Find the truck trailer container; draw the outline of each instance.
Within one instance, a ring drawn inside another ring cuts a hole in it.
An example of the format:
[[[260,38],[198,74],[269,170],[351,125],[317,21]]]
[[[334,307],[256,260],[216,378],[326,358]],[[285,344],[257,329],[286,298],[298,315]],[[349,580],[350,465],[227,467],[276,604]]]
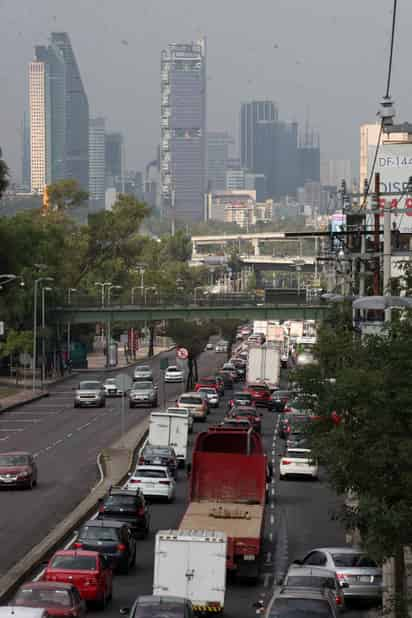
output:
[[[191,601],[193,608],[195,612],[212,612],[217,613],[223,611],[225,598],[226,584],[226,564],[227,538],[226,534],[211,530],[163,530],[156,533],[153,590],[153,595],[160,596],[164,595],[185,598]]]
[[[278,387],[280,380],[281,351],[279,343],[267,343],[261,346],[257,345],[250,345],[247,365],[246,380],[248,384],[260,381],[265,381],[271,386]]]
[[[189,422],[188,415],[179,414],[169,411],[165,412],[152,412],[150,417],[149,428],[149,435],[148,440],[150,444],[161,446],[171,446],[175,451],[179,464],[183,466],[186,462],[188,442]]]
[[[200,433],[196,440],[192,457],[189,504],[180,525],[180,530],[217,530],[227,535],[227,569],[242,576],[253,578],[258,577],[263,533],[267,475],[267,458],[263,450],[261,437],[251,429],[212,427],[208,431]]]

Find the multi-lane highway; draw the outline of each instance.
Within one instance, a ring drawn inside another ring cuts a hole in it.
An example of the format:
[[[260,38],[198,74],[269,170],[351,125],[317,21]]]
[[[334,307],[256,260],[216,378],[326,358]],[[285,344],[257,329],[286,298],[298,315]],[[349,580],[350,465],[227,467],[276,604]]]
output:
[[[33,491],[11,490],[2,490],[0,494],[0,576],[39,542],[85,497],[96,483],[98,473],[96,463],[98,453],[120,437],[121,422],[120,417],[121,404],[119,399],[108,398],[104,409],[73,409],[74,389],[80,378],[74,378],[51,388],[49,397],[0,415],[0,452],[19,449],[31,451],[35,456],[39,471],[39,484]],[[139,422],[150,412],[145,408],[129,410],[126,405],[126,430]],[[203,354],[200,360],[200,367],[204,375],[213,371],[219,361],[215,354]],[[168,384],[166,388],[166,399],[174,401],[183,388],[181,384]],[[156,382],[159,377],[159,356],[151,361]],[[91,379],[102,378],[103,374],[97,372],[86,376]],[[161,406],[162,389],[159,388],[159,403]],[[166,353],[172,361],[175,352]]]
[[[228,585],[224,615],[233,618],[244,618],[255,615],[256,610],[253,606],[256,601],[269,599],[278,576],[294,558],[298,558],[314,547],[327,544],[344,545],[344,532],[339,523],[331,519],[338,501],[322,479],[320,482],[298,481],[279,481],[276,467],[276,473],[266,513],[264,550],[261,576],[257,585],[251,586],[244,582],[230,581]],[[104,618],[118,618],[120,608],[130,607],[138,595],[152,593],[154,555],[154,540],[157,529],[177,528],[186,507],[188,483],[184,472],[180,472],[175,502],[168,504],[156,502],[151,503],[151,532],[148,538],[138,542],[138,547],[136,567],[126,576],[115,576],[113,600],[103,614]],[[275,429],[278,415],[265,411],[262,426],[264,443],[268,453],[277,464],[278,453],[283,447],[283,442],[277,439]],[[227,396],[217,410],[213,410],[209,416],[207,424],[215,424],[223,419],[227,403]],[[346,614],[351,618],[360,618],[363,612],[353,609]],[[198,422],[195,426],[195,432],[205,430],[207,425]],[[102,613],[91,609],[91,614],[100,615]],[[192,445],[195,434],[190,438]]]

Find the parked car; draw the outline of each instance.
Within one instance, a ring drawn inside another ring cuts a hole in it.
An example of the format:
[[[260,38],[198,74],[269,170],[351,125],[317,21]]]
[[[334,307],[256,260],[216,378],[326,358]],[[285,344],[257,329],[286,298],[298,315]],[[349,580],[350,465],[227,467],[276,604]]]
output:
[[[129,618],[193,618],[194,614],[192,604],[189,600],[172,596],[141,596],[137,598],[131,609],[129,608],[122,608],[120,613],[124,615],[128,614]]]
[[[219,406],[219,396],[215,387],[200,387],[196,392],[205,397],[208,403],[209,407],[216,408]]]
[[[170,502],[174,499],[176,483],[172,474],[168,467],[166,466],[138,465],[136,469],[127,482],[127,489],[132,490],[138,486],[143,495],[150,498],[157,497],[163,498]]]
[[[371,559],[360,550],[356,548],[340,547],[328,547],[324,548],[317,548],[308,553],[302,561],[295,561],[296,564],[301,564],[307,566],[315,566],[334,571],[336,574],[342,587],[345,600],[349,598],[372,599],[380,600],[382,596],[382,569]]]
[[[50,560],[46,569],[43,577],[45,581],[71,583],[76,587],[82,598],[86,601],[91,601],[99,603],[100,607],[104,609],[108,600],[112,599],[112,590],[113,574],[109,564],[104,556],[95,551],[76,550],[65,550],[57,551]]]
[[[276,590],[269,604],[265,613],[265,618],[289,618],[292,616],[307,616],[313,618],[337,618],[336,606],[331,591],[327,589],[301,588],[292,588],[282,587]]]
[[[37,484],[38,473],[36,464],[34,458],[30,453],[21,451],[0,453],[0,487],[21,487],[29,489],[33,489]]]
[[[138,462],[141,466],[145,465],[152,466],[166,466],[169,470],[172,476],[176,479],[178,467],[178,461],[173,447],[169,446],[162,446],[147,444],[146,445],[140,454]]]
[[[64,617],[69,617],[80,618],[86,614],[86,605],[80,594],[74,584],[70,583],[63,583],[40,581],[31,581],[24,584],[19,588],[10,604],[15,607],[21,607],[42,608],[46,610],[48,616],[57,618]]]
[[[148,365],[141,365],[134,368],[134,380],[146,380],[153,381],[153,375],[152,368]]]
[[[181,407],[189,409],[191,414],[195,420],[199,420],[205,422],[208,412],[208,406],[207,402],[204,397],[196,392],[194,392],[181,394],[176,403],[177,407]]]
[[[344,610],[344,598],[343,589],[335,572],[332,570],[325,569],[314,566],[307,566],[292,564],[288,570],[283,581],[283,586],[290,588],[312,588],[321,589],[326,588],[332,591],[337,609]]]
[[[282,480],[291,475],[302,476],[308,476],[316,480],[318,476],[318,464],[313,460],[310,449],[300,448],[294,448],[292,449],[287,449],[286,453],[282,456],[281,456],[279,468],[279,478]]]
[[[184,380],[184,371],[180,368],[174,365],[170,365],[165,371],[164,377],[164,381],[167,383],[182,383]]]
[[[135,564],[136,556],[136,540],[129,525],[123,522],[114,520],[100,520],[94,519],[86,522],[80,529],[77,535],[77,539],[74,545],[75,549],[98,551],[107,559],[112,569],[116,570],[122,573],[128,573],[130,568]]]
[[[106,397],[105,390],[101,382],[97,381],[82,381],[75,391],[74,408],[84,407],[105,407]]]
[[[215,352],[220,353],[227,353],[228,349],[228,342],[223,340],[219,341],[218,341],[215,346]]]
[[[255,383],[249,383],[245,389],[245,391],[251,394],[256,406],[263,406],[267,408],[271,409],[272,405],[272,398],[270,389],[266,383],[260,382]]]
[[[151,381],[141,381],[137,382],[134,382],[129,393],[129,407],[134,408],[140,405],[149,405],[152,407],[157,407],[158,403],[158,387]]]
[[[143,538],[147,536],[150,526],[150,514],[146,504],[142,493],[138,489],[131,491],[121,488],[112,488],[107,496],[100,501],[98,516],[98,520],[114,520],[123,522],[129,525],[133,533],[136,537]]]
[[[103,386],[106,397],[114,397],[121,396],[123,395],[123,391],[118,386],[117,379],[115,378],[108,378],[104,381]]]

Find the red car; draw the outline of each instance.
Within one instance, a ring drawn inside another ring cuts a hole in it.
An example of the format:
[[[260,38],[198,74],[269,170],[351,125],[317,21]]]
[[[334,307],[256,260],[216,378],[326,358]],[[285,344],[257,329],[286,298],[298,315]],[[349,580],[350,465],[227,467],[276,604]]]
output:
[[[107,601],[112,598],[112,588],[113,574],[108,562],[104,556],[95,551],[77,550],[63,550],[55,553],[51,559],[45,571],[44,577],[44,581],[70,583],[74,585],[78,590],[82,599],[89,601],[97,602],[103,610],[106,605]]]
[[[49,616],[54,617],[75,617],[79,618],[85,615],[86,609],[85,601],[81,597],[76,587],[71,583],[61,583],[45,581],[32,581],[24,584],[20,587],[11,603],[14,606],[19,606],[40,608],[44,608]]]
[[[37,483],[37,469],[35,461],[31,454],[27,452],[13,451],[15,452],[0,453],[0,487],[23,487],[31,490]]]
[[[196,384],[194,389],[197,393],[197,391],[202,388],[215,388],[220,397],[224,394],[224,386],[223,381],[215,377],[207,377],[205,378],[201,378]]]
[[[251,394],[256,406],[264,406],[268,408],[272,408],[273,404],[270,388],[264,383],[252,383],[247,385],[245,391]]]
[[[261,413],[257,411],[254,407],[241,406],[233,408],[228,414],[228,418],[239,420],[243,420],[247,419],[255,430],[260,433],[261,431]]]

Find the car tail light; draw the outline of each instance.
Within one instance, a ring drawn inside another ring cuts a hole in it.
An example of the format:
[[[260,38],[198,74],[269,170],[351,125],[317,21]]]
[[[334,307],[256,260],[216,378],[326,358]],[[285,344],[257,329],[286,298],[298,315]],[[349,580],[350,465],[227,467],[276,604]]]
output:
[[[141,483],[141,480],[139,479],[130,479],[129,482],[129,484],[136,484]]]
[[[346,579],[346,574],[342,573],[338,573],[336,574],[338,579],[338,580],[343,581]]]
[[[145,462],[145,461],[144,457],[140,456],[142,457],[139,457],[139,464],[144,464]]]
[[[159,484],[166,485],[170,485],[170,481],[168,480],[161,480],[160,479]]]
[[[127,549],[126,546],[124,544],[121,543],[117,545],[117,550],[121,552],[127,551],[125,550]]]
[[[288,460],[282,459],[282,465],[288,465],[292,463],[290,460]]]
[[[137,515],[140,516],[144,516],[145,512],[145,511],[144,507],[140,507],[137,511]]]
[[[335,598],[336,605],[340,606],[341,604],[342,606],[342,597],[340,595],[336,595]]]
[[[291,408],[287,406],[284,407],[284,412],[286,413],[291,412]]]
[[[79,542],[75,542],[73,546],[76,549],[82,549],[83,547],[83,543]]]

